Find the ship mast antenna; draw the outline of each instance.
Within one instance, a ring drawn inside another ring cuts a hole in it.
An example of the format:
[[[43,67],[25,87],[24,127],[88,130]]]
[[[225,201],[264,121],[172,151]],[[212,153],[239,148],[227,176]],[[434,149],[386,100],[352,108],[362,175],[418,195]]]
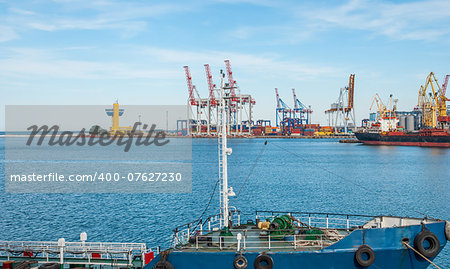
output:
[[[230,218],[229,209],[229,204],[228,206],[230,196],[235,196],[233,189],[228,187],[228,180],[227,157],[229,155],[232,153],[232,149],[227,147],[227,128],[228,124],[227,119],[228,110],[227,100],[229,100],[226,95],[225,90],[225,75],[221,69],[221,85],[219,93],[220,97],[219,115],[220,125],[220,130],[218,133],[219,175],[220,185],[221,185],[220,192],[220,212],[221,220],[220,225],[222,230],[221,235],[225,236],[232,235],[229,229]]]

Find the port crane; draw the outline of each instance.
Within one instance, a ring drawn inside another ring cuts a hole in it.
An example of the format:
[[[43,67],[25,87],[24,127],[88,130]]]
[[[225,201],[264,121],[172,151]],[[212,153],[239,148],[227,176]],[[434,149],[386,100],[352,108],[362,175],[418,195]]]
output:
[[[445,80],[444,78],[444,82],[442,86],[442,92],[444,96],[446,95],[446,91],[448,83],[450,76],[450,75],[446,75]]]
[[[225,60],[224,62],[225,62],[227,74],[228,80],[228,86],[230,90],[230,93],[229,93],[232,98],[232,101],[238,101],[235,97],[236,95],[235,90],[235,86],[236,82],[233,77],[233,73],[231,68],[231,64],[229,60]]]
[[[204,64],[207,80],[209,92],[210,103],[211,107],[215,107],[217,106],[217,102],[215,96],[214,89],[215,91],[216,86],[213,82],[209,64]]]
[[[375,94],[373,98],[372,99],[372,103],[370,107],[370,110],[372,110],[374,104],[376,103],[378,110],[379,115],[381,118],[385,117],[386,109],[386,107],[381,99],[378,94]]]
[[[293,93],[294,107],[292,110],[295,118],[298,118],[300,122],[300,124],[309,124],[310,122],[310,115],[312,112],[311,107],[308,107],[305,105],[297,98],[296,93],[294,87],[292,90]]]
[[[441,129],[449,125],[450,121],[450,116],[447,116],[447,112],[446,101],[450,101],[445,95],[445,91],[447,87],[448,81],[448,75],[446,76],[445,81],[442,88],[440,86],[433,72],[430,72],[426,79],[425,86],[421,85],[419,90],[418,101],[418,108],[422,114],[422,126],[426,128],[437,128],[439,123]],[[430,92],[426,92],[428,88],[431,88]]]
[[[188,66],[184,66],[186,78],[188,88],[189,96],[189,103],[194,106],[197,106],[197,102],[194,95],[194,87],[192,81],[192,79],[189,68]]]
[[[444,82],[441,89],[442,93],[442,94],[445,98],[446,95],[446,91],[448,83],[450,76],[450,75],[446,75],[445,80],[444,78]],[[446,100],[449,101],[449,99]],[[445,104],[442,105],[445,106]]]
[[[398,119],[395,112],[396,111],[398,99],[392,99],[393,95],[392,94],[390,95],[389,104],[389,108],[387,108],[385,104],[383,102],[378,94],[375,94],[372,100],[372,103],[370,107],[370,110],[372,110],[374,104],[376,103],[378,112],[378,117],[377,121],[379,122],[380,126],[380,130],[383,132],[391,131],[395,131],[396,129],[397,124],[399,120]]]
[[[291,118],[293,110],[280,98],[277,87],[276,89],[275,87],[276,99],[277,103],[276,114],[276,126],[280,126],[280,124],[282,124],[285,118]]]
[[[354,92],[355,74],[350,74],[348,86],[340,89],[339,97],[336,103],[332,103],[330,109],[326,110],[324,114],[328,114],[329,118],[328,120],[330,125],[331,125],[337,134],[339,129],[343,127],[345,133],[348,133],[348,127],[356,127],[354,105]]]
[[[192,118],[190,117],[188,126],[189,130],[194,130],[193,126],[196,126],[195,131],[197,135],[201,133],[202,125],[206,124],[207,128],[206,132],[209,134],[211,129],[211,118],[210,101],[209,99],[201,98],[195,86],[192,81],[192,77],[188,66],[184,66],[189,95],[188,104]],[[206,115],[207,119],[203,119],[203,115]]]
[[[199,136],[213,136],[217,135],[219,117],[218,119],[219,105],[222,100],[220,97],[216,97],[218,90],[213,81],[209,64],[204,64],[208,89],[208,98],[201,98],[195,85],[193,84],[190,70],[188,66],[184,66],[188,90],[188,105],[189,107],[188,134]],[[233,73],[231,69],[231,64],[229,60],[225,60],[226,70],[228,81],[226,85],[227,93],[223,98],[227,100],[227,105],[229,108],[227,111],[230,120],[228,122],[230,134],[239,136],[252,134],[252,107],[257,102],[248,94],[242,94],[237,86],[236,82],[233,77]]]
[[[275,88],[276,99],[277,103],[276,112],[276,126],[280,128],[283,135],[290,135],[293,129],[305,124],[310,124],[310,115],[312,112],[310,105],[309,108],[305,105],[298,99],[294,89],[292,89],[294,104],[293,108],[287,105],[280,97],[277,88]]]

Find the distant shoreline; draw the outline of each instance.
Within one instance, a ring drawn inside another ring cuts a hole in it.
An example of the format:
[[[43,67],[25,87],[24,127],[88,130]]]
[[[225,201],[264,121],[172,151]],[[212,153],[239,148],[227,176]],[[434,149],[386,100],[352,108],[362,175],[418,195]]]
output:
[[[277,136],[271,135],[273,136],[230,136],[231,139],[236,138],[241,139],[246,138],[251,139],[255,138],[274,139],[278,138],[279,139],[336,139],[351,138],[355,138],[355,136],[353,135],[345,135],[323,136]],[[170,135],[170,134],[165,137],[186,138],[218,138],[214,136],[184,136]],[[10,134],[8,135],[4,134],[0,134],[0,138],[5,137],[3,138],[12,137],[18,138],[21,137],[27,137],[30,135],[14,134]],[[54,136],[61,136],[58,134]]]

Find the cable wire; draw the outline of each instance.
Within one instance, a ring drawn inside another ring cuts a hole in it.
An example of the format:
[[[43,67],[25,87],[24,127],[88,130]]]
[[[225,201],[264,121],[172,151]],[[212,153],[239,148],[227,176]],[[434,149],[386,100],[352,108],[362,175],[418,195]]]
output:
[[[342,180],[346,181],[350,181],[355,185],[368,192],[372,192],[373,191],[369,188],[355,181],[348,178],[346,178],[328,169],[311,161],[296,153],[280,146],[275,143],[272,142],[271,145],[273,145],[280,149],[281,149],[291,154],[316,167],[327,172],[332,175]],[[422,213],[405,205],[405,204],[399,201],[396,201],[390,198],[391,197],[386,197],[386,199],[391,201],[392,202],[400,204],[406,209],[413,211],[428,218],[429,216]]]
[[[266,140],[263,147],[262,148],[258,155],[249,172],[249,173],[243,183],[240,189],[235,197],[236,200],[239,196],[239,195],[245,186],[248,180],[253,173],[254,169],[255,169],[257,164],[258,164],[260,158],[264,152],[267,144],[267,140]]]

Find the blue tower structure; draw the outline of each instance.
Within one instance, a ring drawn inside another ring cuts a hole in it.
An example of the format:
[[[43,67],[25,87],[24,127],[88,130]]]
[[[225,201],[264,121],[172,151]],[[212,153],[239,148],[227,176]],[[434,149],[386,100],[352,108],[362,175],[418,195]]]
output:
[[[294,113],[294,118],[299,120],[300,124],[310,124],[310,115],[312,112],[310,105],[309,107],[308,107],[301,102],[297,97],[295,91],[294,87],[292,90],[293,94],[294,104],[293,115]]]

